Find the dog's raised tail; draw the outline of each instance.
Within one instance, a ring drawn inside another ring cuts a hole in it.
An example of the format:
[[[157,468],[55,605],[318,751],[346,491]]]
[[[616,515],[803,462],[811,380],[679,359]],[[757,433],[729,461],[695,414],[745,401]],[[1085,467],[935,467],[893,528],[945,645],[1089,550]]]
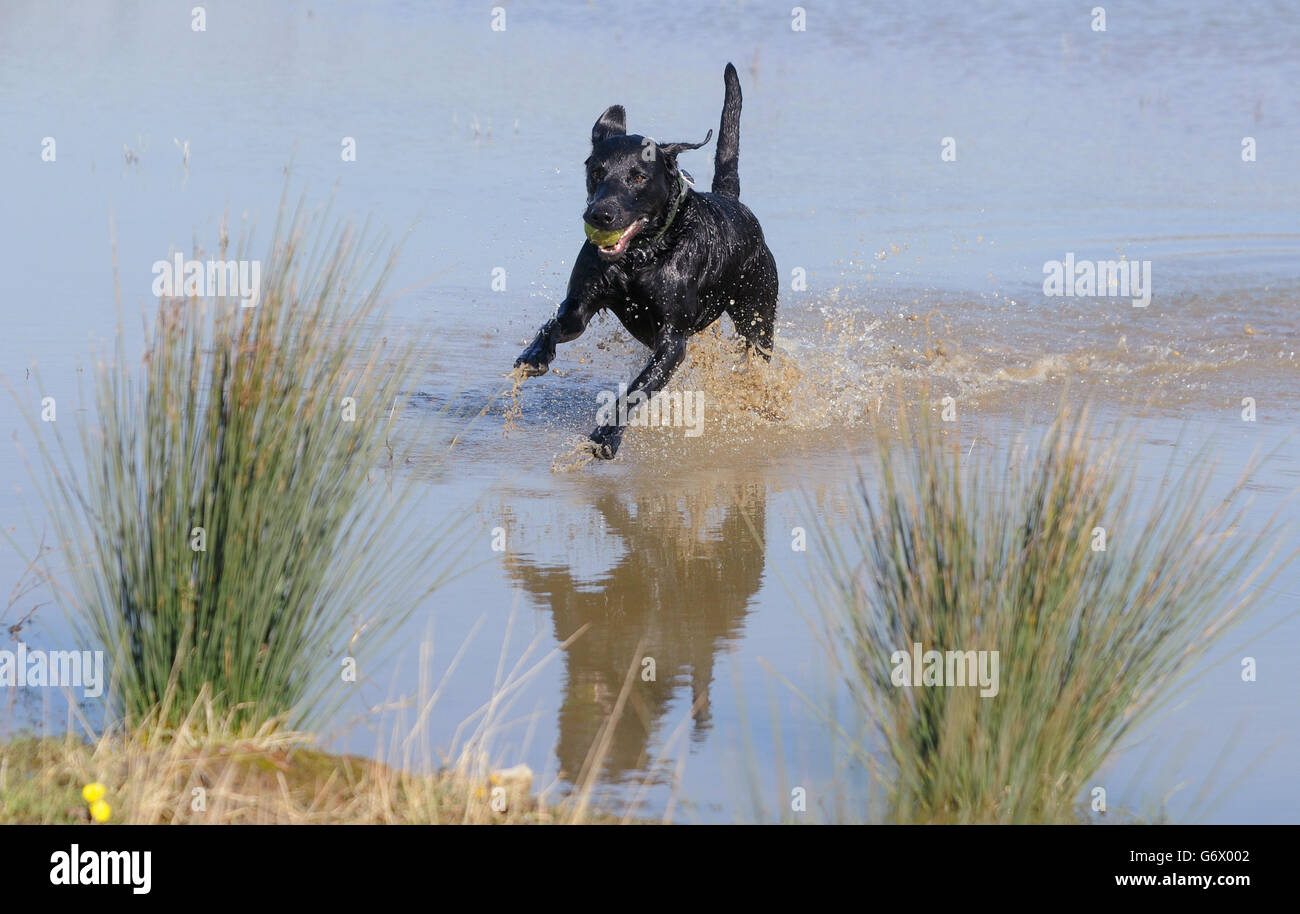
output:
[[[738,171],[739,124],[742,100],[741,90],[736,69],[729,62],[724,70],[725,94],[715,158],[715,166],[712,188],[714,193],[738,198],[740,193]]]

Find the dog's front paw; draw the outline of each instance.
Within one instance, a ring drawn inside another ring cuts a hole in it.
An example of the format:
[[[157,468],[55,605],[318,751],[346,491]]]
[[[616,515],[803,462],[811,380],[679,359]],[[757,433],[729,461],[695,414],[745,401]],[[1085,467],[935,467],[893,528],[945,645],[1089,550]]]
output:
[[[600,459],[613,459],[621,445],[623,432],[622,428],[614,426],[602,426],[597,428],[590,434],[589,439],[593,454]]]
[[[543,375],[549,371],[549,366],[546,362],[528,358],[530,353],[526,352],[515,361],[514,365],[515,369],[520,370],[526,377],[535,377]]]

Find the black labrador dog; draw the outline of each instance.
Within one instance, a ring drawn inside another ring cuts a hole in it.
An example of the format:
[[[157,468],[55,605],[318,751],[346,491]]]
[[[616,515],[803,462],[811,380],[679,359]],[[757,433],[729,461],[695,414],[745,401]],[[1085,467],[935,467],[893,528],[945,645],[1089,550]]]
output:
[[[592,129],[592,152],[586,163],[588,205],[584,215],[588,237],[576,259],[563,302],[514,364],[530,376],[545,374],[559,344],[578,338],[598,311],[610,309],[633,337],[653,351],[649,361],[612,414],[623,416],[661,390],[684,358],[686,338],[705,329],[726,311],[751,350],[770,360],[779,282],[775,263],[755,215],[739,201],[738,152],[741,91],[735,67],[728,63],[724,74],[725,92],[711,193],[697,193],[677,163],[679,153],[703,146],[713,136],[710,130],[702,143],[662,143],[626,132],[624,108],[616,105],[605,110]],[[625,428],[617,423],[598,426],[589,436],[595,455],[609,460],[617,453]]]

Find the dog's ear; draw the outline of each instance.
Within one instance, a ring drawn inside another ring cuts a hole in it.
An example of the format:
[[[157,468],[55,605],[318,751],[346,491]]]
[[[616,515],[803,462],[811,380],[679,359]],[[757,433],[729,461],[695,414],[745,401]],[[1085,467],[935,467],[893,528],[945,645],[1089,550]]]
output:
[[[700,148],[709,142],[713,132],[710,128],[704,140],[699,143],[676,143],[658,144],[658,148],[661,153],[672,160],[681,152]]]
[[[609,138],[626,134],[625,109],[620,105],[613,105],[606,109],[598,119],[592,129],[592,145],[594,146]]]

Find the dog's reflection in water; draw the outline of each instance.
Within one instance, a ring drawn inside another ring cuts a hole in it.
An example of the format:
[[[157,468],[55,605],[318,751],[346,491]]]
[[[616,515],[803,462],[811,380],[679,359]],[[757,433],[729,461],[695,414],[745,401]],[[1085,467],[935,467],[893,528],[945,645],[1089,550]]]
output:
[[[552,615],[556,638],[562,642],[585,625],[589,626],[565,652],[566,684],[559,715],[558,757],[562,779],[579,784],[604,724],[610,720],[631,670],[627,695],[600,763],[599,779],[609,782],[643,779],[656,740],[675,728],[682,716],[674,712],[666,729],[663,721],[671,705],[692,714],[691,739],[703,740],[711,724],[710,694],[716,654],[739,636],[746,612],[763,578],[766,489],[760,484],[728,484],[673,494],[604,494],[594,503],[611,535],[619,539],[625,552],[609,572],[592,580],[581,579],[566,565],[545,564],[515,555],[506,559],[510,577]],[[653,681],[646,681],[651,668],[646,658],[653,660]]]

